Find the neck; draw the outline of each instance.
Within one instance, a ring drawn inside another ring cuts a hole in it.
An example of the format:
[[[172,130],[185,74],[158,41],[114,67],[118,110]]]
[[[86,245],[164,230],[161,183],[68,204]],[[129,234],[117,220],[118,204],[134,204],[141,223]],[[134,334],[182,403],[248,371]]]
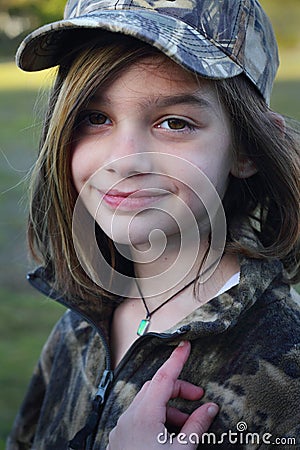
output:
[[[135,263],[135,271],[136,275],[139,280],[139,285],[145,298],[159,297],[171,294],[198,276],[199,269],[208,251],[208,237],[202,238],[198,246],[195,243],[194,237],[187,239],[185,234],[185,241],[183,246],[177,236],[168,237],[168,243],[163,239],[152,240],[151,247],[143,245],[136,247],[132,252],[132,256]],[[202,267],[204,270],[216,260],[218,260],[217,252],[211,252],[208,261]],[[137,295],[135,287],[133,285],[133,296]]]

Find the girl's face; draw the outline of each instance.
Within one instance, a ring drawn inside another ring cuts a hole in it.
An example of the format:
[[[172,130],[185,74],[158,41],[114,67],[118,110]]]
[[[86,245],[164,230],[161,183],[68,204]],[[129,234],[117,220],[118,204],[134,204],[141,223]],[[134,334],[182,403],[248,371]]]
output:
[[[209,179],[221,199],[227,187],[229,174],[233,165],[230,130],[227,116],[221,106],[211,82],[203,80],[197,81],[195,77],[173,62],[163,57],[155,58],[149,57],[131,66],[107,87],[98,90],[78,117],[72,155],[72,175],[75,186],[84,204],[106,234],[116,242],[125,244],[130,242],[136,245],[148,242],[150,232],[159,228],[167,236],[176,236],[179,231],[178,224],[189,227],[191,213],[203,231],[207,226],[207,216],[203,203],[199,201],[205,189],[204,183],[197,194],[191,189],[195,180],[195,170]]]

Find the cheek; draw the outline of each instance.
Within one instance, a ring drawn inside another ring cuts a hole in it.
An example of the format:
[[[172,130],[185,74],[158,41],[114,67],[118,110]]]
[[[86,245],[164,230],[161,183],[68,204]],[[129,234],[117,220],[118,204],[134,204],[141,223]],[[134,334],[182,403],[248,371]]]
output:
[[[78,144],[74,146],[71,150],[71,171],[73,182],[78,192],[79,192],[87,181],[92,175],[95,170],[95,167],[90,156],[90,153],[86,147]]]
[[[234,159],[233,158],[232,151],[229,149],[225,151],[222,149],[223,151],[213,153],[209,155],[198,164],[199,168],[210,181],[222,198],[226,189],[229,177],[233,164]]]
[[[231,157],[224,158],[219,153],[217,155],[205,158],[201,158],[201,161],[194,160],[193,162],[198,169],[197,177],[191,176],[187,173],[183,174],[181,180],[185,179],[184,183],[180,183],[178,186],[179,195],[183,201],[192,212],[197,219],[207,216],[212,216],[214,215],[218,205],[221,206],[224,195],[227,188],[232,161]]]

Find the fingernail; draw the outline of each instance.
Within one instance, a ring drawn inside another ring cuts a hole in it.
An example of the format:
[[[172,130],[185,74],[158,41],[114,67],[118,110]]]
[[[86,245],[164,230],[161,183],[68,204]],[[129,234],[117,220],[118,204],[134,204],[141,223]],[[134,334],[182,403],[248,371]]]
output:
[[[185,341],[181,341],[178,345],[178,347],[183,347],[185,345]]]
[[[213,404],[209,406],[207,410],[209,416],[212,418],[216,416],[219,410],[219,407],[217,405]]]

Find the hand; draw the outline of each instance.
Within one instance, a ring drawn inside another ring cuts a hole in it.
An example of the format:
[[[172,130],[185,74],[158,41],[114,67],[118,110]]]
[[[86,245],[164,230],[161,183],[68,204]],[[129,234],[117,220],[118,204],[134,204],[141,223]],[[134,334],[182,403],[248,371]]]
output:
[[[190,343],[185,341],[180,344],[172,353],[170,357],[160,368],[151,380],[146,382],[129,407],[120,417],[115,428],[110,432],[107,450],[131,450],[135,449],[156,450],[161,450],[164,443],[164,449],[181,450],[183,445],[175,435],[167,432],[165,425],[167,423],[180,429],[180,433],[187,435],[184,440],[189,442],[183,447],[187,450],[193,450],[197,448],[196,444],[190,443],[188,438],[191,433],[196,433],[199,437],[207,431],[218,411],[218,406],[213,403],[208,403],[199,407],[190,415],[184,413],[175,408],[168,406],[169,399],[178,397],[189,400],[199,400],[203,394],[203,389],[183,380],[179,380],[178,377],[190,353]]]

